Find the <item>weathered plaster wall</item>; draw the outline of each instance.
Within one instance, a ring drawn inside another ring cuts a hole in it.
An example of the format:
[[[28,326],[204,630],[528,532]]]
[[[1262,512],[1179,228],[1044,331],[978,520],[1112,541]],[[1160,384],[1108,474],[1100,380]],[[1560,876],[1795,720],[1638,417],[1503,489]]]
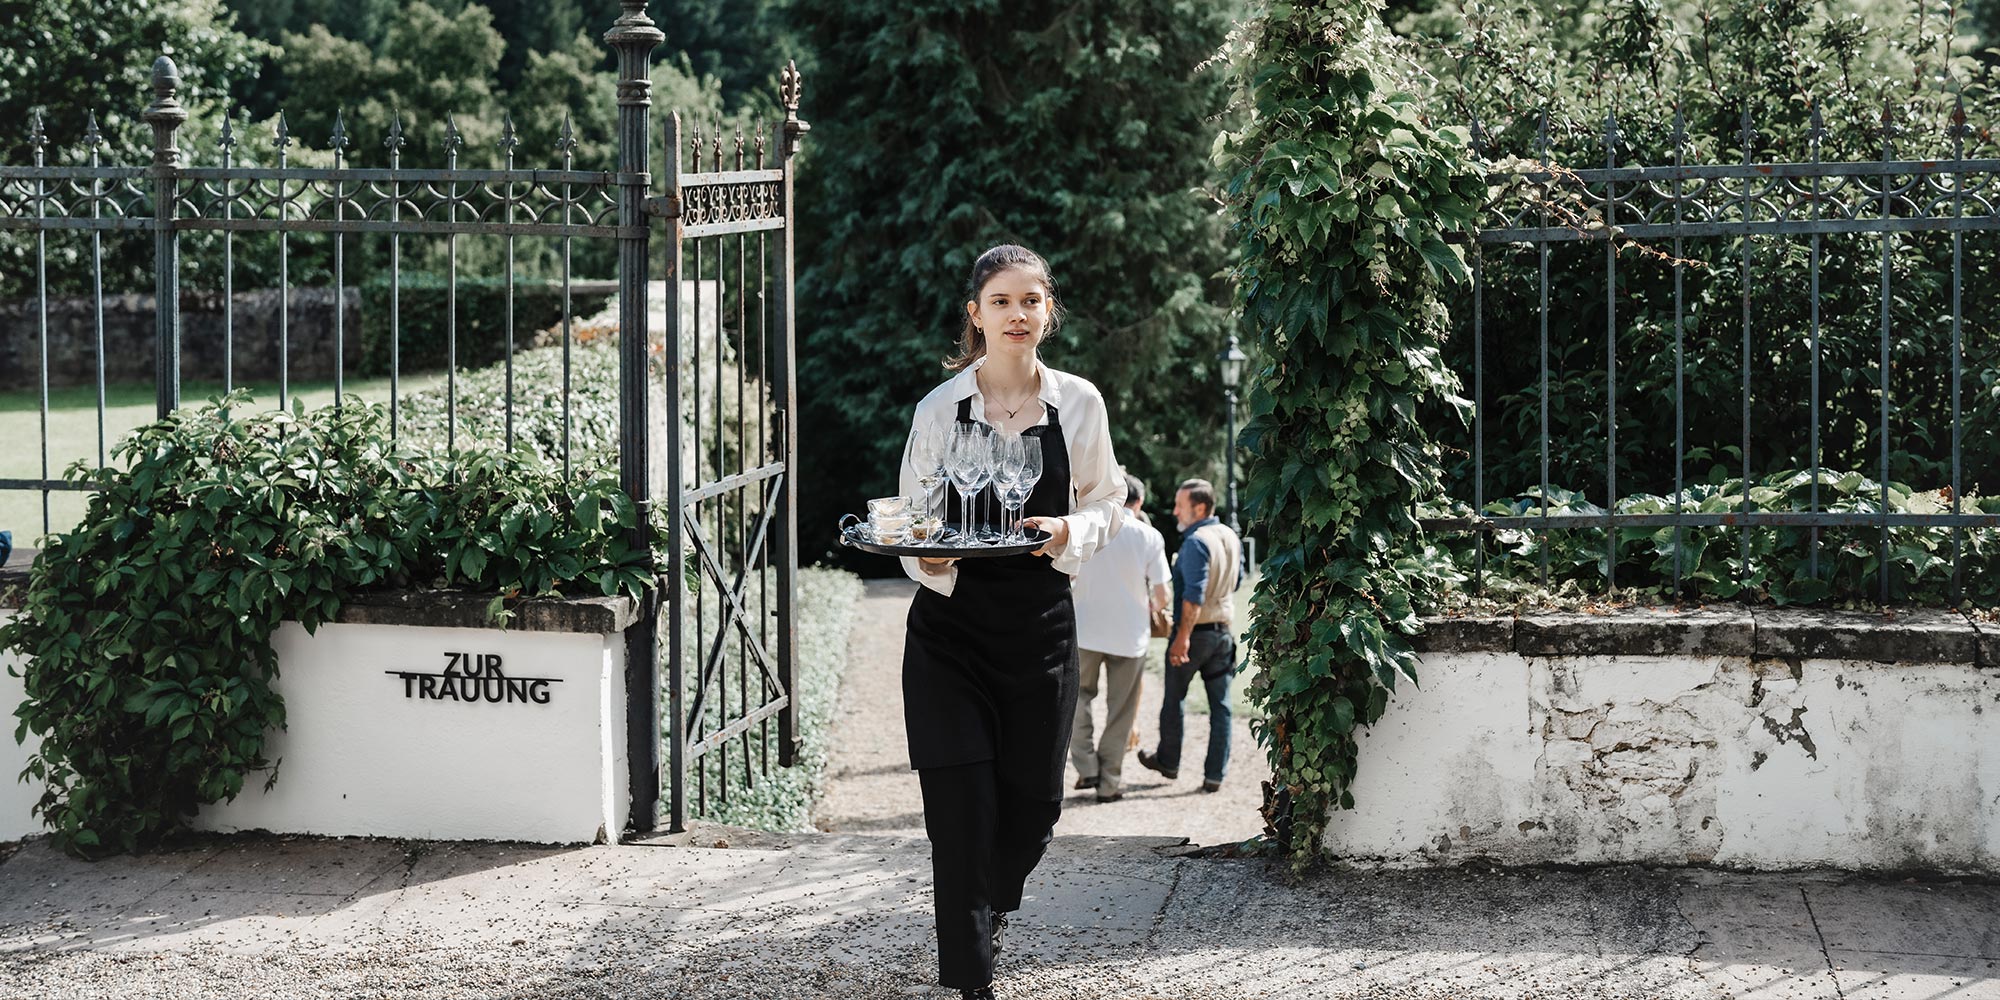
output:
[[[1938,613],[1892,616],[1762,612],[1558,617],[1438,624],[1422,655],[1422,688],[1399,690],[1382,722],[1364,737],[1356,810],[1332,815],[1326,845],[1339,856],[1414,864],[1447,864],[1482,858],[1510,864],[1634,862],[1754,868],[1928,869],[2000,873],[2000,673],[1989,656],[1994,639],[1960,616]]]
[[[20,667],[20,657],[0,649],[0,708],[4,709],[4,726],[0,728],[0,841],[14,840],[41,833],[42,826],[30,811],[41,795],[41,785],[17,781],[28,757],[33,755],[41,742],[32,734],[25,734],[25,744],[16,744],[12,735],[20,720],[12,715],[12,707],[20,705],[26,696],[22,678],[13,675]],[[0,624],[5,624],[15,613],[12,609],[0,608]]]
[[[309,635],[296,623],[285,623],[272,638],[281,669],[272,685],[286,701],[286,727],[267,736],[266,753],[279,761],[276,783],[268,792],[255,775],[236,800],[203,808],[193,824],[206,829],[561,843],[618,837],[629,815],[623,633],[633,620],[632,602],[622,599],[525,602],[506,631],[486,626],[485,599],[476,595],[411,593],[372,596],[344,607],[339,620]],[[41,786],[13,783],[34,747],[0,741],[0,841],[44,833],[30,811]],[[500,655],[500,678],[483,664],[474,683],[451,654]],[[0,703],[9,714],[25,695],[19,678],[0,674]],[[453,690],[477,690],[474,701],[440,697],[447,669],[460,675]],[[434,675],[429,684],[400,674]],[[0,607],[0,622],[16,612]],[[0,653],[0,668],[16,663]]]

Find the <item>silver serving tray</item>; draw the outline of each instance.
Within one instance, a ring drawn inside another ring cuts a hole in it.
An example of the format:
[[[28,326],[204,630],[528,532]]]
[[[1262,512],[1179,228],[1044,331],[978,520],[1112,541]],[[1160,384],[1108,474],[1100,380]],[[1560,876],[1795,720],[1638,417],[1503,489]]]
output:
[[[1048,543],[1050,536],[1047,532],[1032,527],[1025,529],[1026,541],[1009,543],[978,543],[970,546],[944,545],[925,542],[884,543],[873,540],[866,522],[855,519],[855,515],[845,515],[841,520],[839,540],[842,545],[864,551],[883,555],[937,558],[972,558],[1005,556],[1032,553]]]

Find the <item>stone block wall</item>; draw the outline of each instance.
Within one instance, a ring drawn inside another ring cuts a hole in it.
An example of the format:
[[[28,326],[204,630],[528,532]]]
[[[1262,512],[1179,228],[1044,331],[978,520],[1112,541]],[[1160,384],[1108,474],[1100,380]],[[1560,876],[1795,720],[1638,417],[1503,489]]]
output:
[[[233,327],[233,365],[236,382],[276,383],[280,366],[280,293],[276,290],[237,292],[227,328],[221,292],[189,291],[181,295],[182,382],[222,383],[229,332]],[[156,372],[155,297],[148,294],[105,295],[103,306],[105,380],[112,384],[151,384]],[[325,288],[292,288],[288,308],[288,375],[295,380],[331,380],[335,370],[335,291]],[[98,359],[95,305],[90,298],[51,300],[48,307],[50,386],[95,385]],[[0,390],[35,388],[40,367],[40,312],[38,302],[31,300],[0,306]],[[342,354],[347,378],[359,377],[362,354],[360,291],[351,287],[340,292]]]

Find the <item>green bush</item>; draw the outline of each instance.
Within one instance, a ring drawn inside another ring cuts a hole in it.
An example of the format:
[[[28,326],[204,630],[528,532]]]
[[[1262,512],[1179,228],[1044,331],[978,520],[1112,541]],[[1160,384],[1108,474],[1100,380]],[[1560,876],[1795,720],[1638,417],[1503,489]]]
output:
[[[450,283],[444,275],[406,271],[400,279],[400,370],[404,372],[442,370],[450,357]],[[456,368],[474,368],[505,359],[508,351],[506,279],[461,276],[457,284]],[[363,369],[369,375],[387,375],[391,368],[391,287],[389,274],[377,274],[362,284]],[[536,333],[562,321],[563,291],[561,283],[515,280],[513,342],[516,354],[531,347]],[[611,296],[603,291],[581,292],[571,288],[572,316],[588,316],[601,308]]]
[[[1688,595],[1788,605],[1825,602],[1874,603],[1880,599],[1882,532],[1878,526],[1821,527],[1814,573],[1811,528],[1750,527],[1746,563],[1743,528],[1719,527],[1620,528],[1617,575],[1621,593],[1670,599]],[[1482,597],[1534,599],[1545,593],[1602,593],[1610,551],[1603,528],[1555,529],[1545,537],[1531,528],[1496,531],[1486,549]],[[1952,530],[1898,525],[1888,531],[1890,601],[1899,604],[1942,605],[1952,602]],[[1974,529],[1960,532],[1962,599],[1983,607],[2000,603],[2000,531]],[[1817,509],[1837,513],[1873,513],[1882,510],[1880,483],[1859,473],[1821,469]],[[1748,498],[1753,509],[1768,511],[1811,510],[1812,472],[1784,471],[1754,482]],[[1689,513],[1734,513],[1744,508],[1743,480],[1725,476],[1717,466],[1713,480],[1688,486],[1679,495],[1679,510]],[[1887,510],[1900,514],[1950,514],[1949,490],[1914,490],[1906,484],[1890,483]],[[1484,513],[1497,516],[1536,516],[1541,510],[1539,488],[1487,503]],[[1617,501],[1617,513],[1664,514],[1676,511],[1675,495],[1630,494]],[[1573,490],[1549,488],[1550,515],[1601,514],[1604,509]],[[1445,541],[1466,581],[1475,570],[1476,542],[1458,534]],[[1963,513],[2000,513],[2000,498],[1971,495],[1959,498]],[[1548,561],[1548,589],[1539,584],[1543,557]],[[1451,513],[1470,514],[1462,504]],[[1673,589],[1677,572],[1682,593]]]
[[[847,644],[854,608],[862,589],[859,578],[843,571],[809,567],[798,575],[796,671],[797,730],[804,738],[793,768],[777,768],[777,725],[749,730],[747,740],[732,740],[716,752],[731,755],[730,783],[724,799],[711,779],[709,811],[699,818],[713,822],[783,832],[810,831],[813,808],[824,790],[840,684],[847,665]],[[772,773],[759,776],[746,788],[741,776],[747,760],[753,769],[768,755]],[[738,657],[733,644],[724,656],[734,684]],[[709,602],[709,635],[720,622],[714,602]],[[692,600],[687,604],[690,621],[694,613]],[[693,678],[689,677],[687,693],[691,699]],[[719,712],[710,721],[721,725]],[[711,774],[719,774],[710,760]]]
[[[571,592],[640,594],[649,584],[643,554],[627,544],[636,509],[611,478],[568,483],[532,456],[468,449],[448,461],[390,442],[385,410],[365,404],[288,413],[255,410],[243,392],[141,428],[117,447],[112,469],[70,468],[68,479],[94,488],[84,520],[73,530],[52,535],[32,568],[21,613],[0,628],[0,646],[20,653],[25,691],[16,738],[33,731],[42,741],[23,774],[47,785],[35,809],[66,850],[86,855],[138,850],[176,829],[203,804],[235,797],[251,774],[272,768],[263,753],[265,732],[284,723],[284,706],[269,684],[278,666],[268,640],[281,621],[297,620],[310,631],[332,618],[352,593],[373,586],[456,587],[495,595],[492,610],[504,619],[506,598]]]

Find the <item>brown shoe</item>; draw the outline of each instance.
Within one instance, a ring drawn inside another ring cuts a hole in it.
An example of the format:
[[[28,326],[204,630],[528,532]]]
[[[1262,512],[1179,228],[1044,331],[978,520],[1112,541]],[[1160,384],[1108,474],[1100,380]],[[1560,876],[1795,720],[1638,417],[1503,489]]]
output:
[[[1221,781],[1204,780],[1201,787],[1204,793],[1213,793],[1219,791],[1221,785]]]
[[[1093,789],[1099,786],[1100,779],[1098,776],[1080,776],[1072,787],[1076,790],[1082,790]]]
[[[1119,801],[1124,797],[1124,793],[1121,791],[1108,794],[1099,793],[1096,797],[1097,803],[1107,803]]]
[[[1137,753],[1137,760],[1143,767],[1156,772],[1170,780],[1176,779],[1178,774],[1177,769],[1170,770],[1163,768],[1156,756],[1141,748]]]

